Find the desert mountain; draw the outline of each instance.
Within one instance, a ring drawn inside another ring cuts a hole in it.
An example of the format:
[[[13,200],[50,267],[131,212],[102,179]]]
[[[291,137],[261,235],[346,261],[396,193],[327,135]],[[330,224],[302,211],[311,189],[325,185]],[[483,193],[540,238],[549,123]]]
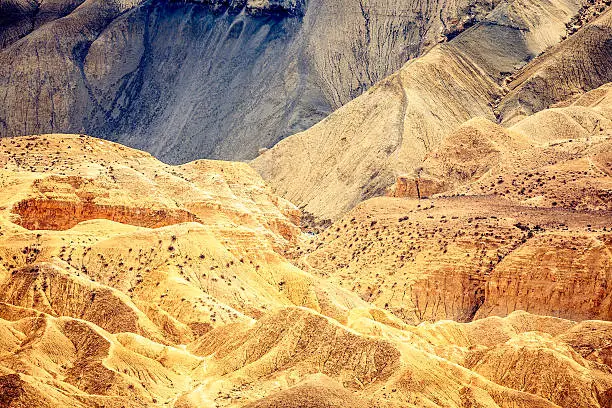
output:
[[[407,60],[416,57],[481,20],[499,0],[439,0],[428,2],[416,0],[333,0],[195,0],[191,1],[7,0],[0,7],[0,137],[58,132],[71,133],[84,132],[145,150],[168,162],[181,163],[200,158],[253,159],[261,148],[270,147],[284,137],[308,128],[402,66]]]
[[[413,1],[241,0],[174,1],[10,0],[0,4],[0,136],[0,158],[0,407],[340,408],[459,407],[540,408],[612,408],[612,125],[612,11],[608,0]],[[248,163],[193,158],[252,158],[262,148],[298,131]]]
[[[604,85],[561,107],[544,110],[506,128],[482,118],[471,119],[450,132],[438,148],[427,154],[417,174],[398,178],[386,197],[375,198],[360,204],[301,247],[295,256],[304,269],[360,294],[362,298],[392,312],[406,322],[416,324],[424,320],[449,319],[463,321],[520,310],[572,319],[611,319],[607,284],[612,268],[611,246],[612,190],[612,86]]]
[[[87,136],[51,136],[4,139],[1,145],[10,152],[2,158],[4,169],[1,178],[5,208],[1,255],[4,267],[10,277],[4,292],[19,307],[40,307],[42,311],[79,317],[84,313],[112,314],[117,304],[126,303],[121,293],[130,295],[130,302],[124,308],[133,318],[132,330],[144,335],[148,321],[166,322],[171,336],[191,338],[219,324],[243,318],[253,319],[275,304],[293,304],[327,311],[334,317],[350,307],[364,303],[356,296],[347,292],[340,304],[326,295],[327,287],[285,260],[280,254],[300,236],[298,211],[291,204],[272,194],[256,173],[245,164],[224,162],[200,161],[177,167],[167,166],[147,154]],[[128,320],[117,313],[118,321],[100,325],[107,330]],[[90,310],[98,304],[109,308],[106,312]],[[105,293],[103,298],[89,297],[91,291]],[[74,303],[74,298],[81,298],[81,306],[61,302]],[[77,278],[85,273],[93,283]],[[29,290],[35,291],[31,298],[22,295]],[[45,235],[29,231],[45,230]],[[135,312],[141,308],[147,316]],[[40,262],[44,266],[31,268]]]
[[[485,407],[608,407],[612,388],[612,365],[608,346],[612,331],[609,320],[610,301],[604,286],[610,272],[610,213],[589,200],[581,213],[530,205],[509,194],[494,199],[464,195],[428,200],[389,197],[366,201],[312,241],[301,231],[299,210],[275,194],[247,164],[204,160],[170,167],[143,152],[82,135],[44,135],[1,140],[0,218],[0,405],[10,407],[133,407],[156,406],[185,407],[421,407],[474,405]],[[501,150],[519,161],[521,148],[535,155],[566,158],[567,151],[583,151],[574,160],[609,164],[604,140],[587,147],[584,139],[554,144],[546,154],[518,136],[505,138],[498,125],[480,126]],[[473,123],[467,123],[453,139],[461,142]],[[576,182],[584,183],[595,174],[580,174]],[[560,160],[557,169],[567,168],[569,161]],[[465,207],[479,209],[468,217]],[[492,169],[499,162],[482,162]],[[459,181],[453,188],[468,188]]]
[[[423,160],[437,148],[451,132],[468,120],[480,117],[496,123],[502,121],[508,126],[515,124],[518,120],[557,103],[572,104],[570,99],[609,82],[612,57],[610,23],[612,15],[604,2],[581,8],[576,1],[514,1],[501,3],[480,22],[448,42],[436,46],[425,55],[409,62],[396,72],[310,129],[284,140],[255,160],[253,164],[281,195],[320,219],[336,219],[364,199],[381,194],[397,177],[410,176],[423,165]],[[583,27],[561,43],[570,26],[577,25],[577,14]],[[609,111],[604,111],[605,122],[610,120]]]

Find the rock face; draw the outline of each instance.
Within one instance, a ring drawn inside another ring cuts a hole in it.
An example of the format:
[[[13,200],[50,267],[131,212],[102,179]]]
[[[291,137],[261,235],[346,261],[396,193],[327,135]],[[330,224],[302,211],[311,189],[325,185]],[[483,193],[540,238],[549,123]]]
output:
[[[529,245],[523,246],[508,256],[494,269],[485,288],[485,302],[476,314],[476,318],[491,315],[505,315],[514,310],[529,310],[535,313],[584,319],[594,318],[610,320],[610,302],[607,284],[612,267],[610,252],[612,244],[612,234],[590,234],[579,236],[563,233],[549,233],[531,241]]]
[[[270,147],[286,136],[308,128],[397,69],[408,60],[420,55],[437,43],[465,29],[483,17],[499,1],[463,0],[458,1],[438,0],[433,2],[390,0],[348,1],[306,0],[221,0],[144,2],[135,0],[118,2],[61,0],[52,2],[25,1],[3,2],[0,25],[0,97],[4,102],[0,110],[0,137],[55,132],[84,132],[146,150],[167,162],[180,163],[199,158],[252,159],[261,148]]]
[[[246,10],[251,13],[255,14],[278,13],[286,13],[293,16],[303,16],[305,13],[307,4],[306,0],[248,0],[246,3]]]
[[[417,176],[409,177],[411,176],[398,176],[395,185],[392,186],[387,195],[394,197],[404,197],[421,199],[422,198],[426,198],[443,191],[445,191],[449,188],[441,181],[436,179]]]
[[[69,229],[83,221],[94,219],[108,219],[118,222],[152,228],[197,220],[196,216],[183,210],[150,209],[146,208],[135,210],[129,207],[100,205],[90,202],[75,202],[50,199],[26,199],[17,204],[13,212],[19,216],[18,224],[28,229],[33,230],[43,229],[48,230],[62,230]]]

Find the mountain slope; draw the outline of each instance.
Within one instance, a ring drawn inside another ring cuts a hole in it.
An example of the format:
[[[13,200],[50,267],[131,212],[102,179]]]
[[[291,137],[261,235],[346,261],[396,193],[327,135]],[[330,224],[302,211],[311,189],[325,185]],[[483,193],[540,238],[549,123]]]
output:
[[[578,10],[578,3],[570,1],[538,2],[518,2],[501,3],[480,22],[446,44],[439,45],[422,57],[412,61],[356,99],[308,130],[286,139],[253,161],[254,167],[285,197],[319,218],[336,218],[366,198],[380,194],[398,175],[411,174],[427,154],[437,146],[449,132],[468,119],[481,115],[495,122],[494,102],[504,95],[503,81],[506,76],[549,47],[557,43],[566,30],[565,25]]]
[[[593,21],[587,24],[567,40],[550,50],[515,74],[512,81],[507,85],[510,91],[503,99],[498,108],[501,120],[504,125],[511,125],[523,118],[558,103],[575,98],[585,92],[612,81],[612,19],[612,10],[607,10]],[[601,4],[602,10],[605,5]]]
[[[425,320],[450,319],[464,321],[521,310],[573,319],[610,319],[607,285],[612,259],[610,250],[612,122],[610,116],[612,89],[609,84],[587,93],[566,107],[548,109],[526,118],[509,129],[481,118],[468,121],[449,134],[439,147],[426,156],[417,175],[400,177],[387,194],[401,198],[382,197],[365,200],[303,246],[293,255],[303,269],[357,293],[365,300],[390,311],[407,322],[415,324]]]
[[[3,2],[0,23],[0,99],[4,101],[0,110],[0,137],[55,132],[92,134],[148,151],[167,162],[181,163],[200,158],[249,159],[256,157],[259,149],[269,147],[289,135],[308,128],[400,67],[404,63],[480,20],[498,1],[470,0],[402,1],[398,0],[338,1],[319,0],[301,1],[127,1],[107,2],[94,0],[41,2],[33,0]]]

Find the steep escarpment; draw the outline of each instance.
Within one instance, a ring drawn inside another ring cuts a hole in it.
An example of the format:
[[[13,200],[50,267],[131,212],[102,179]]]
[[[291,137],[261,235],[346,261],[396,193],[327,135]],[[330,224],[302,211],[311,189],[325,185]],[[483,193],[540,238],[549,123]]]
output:
[[[196,216],[183,210],[176,210],[137,208],[97,205],[90,202],[52,200],[42,199],[27,199],[18,203],[12,212],[19,216],[18,224],[30,230],[56,230],[69,229],[81,222],[94,219],[107,219],[123,223],[152,228],[197,220]]]
[[[514,310],[528,310],[535,313],[582,319],[596,318],[609,321],[610,300],[607,290],[608,275],[611,269],[610,249],[612,237],[610,233],[599,233],[579,235],[565,233],[548,233],[538,237],[508,256],[494,269],[485,288],[485,302],[475,316],[505,315]]]
[[[180,163],[199,158],[253,159],[260,149],[270,147],[286,136],[306,129],[398,69],[401,65],[476,23],[498,2],[475,0],[438,0],[434,2],[387,0],[354,1],[292,0],[118,2],[10,2],[3,5],[9,17],[1,21],[0,76],[0,96],[5,102],[0,110],[0,137],[53,132],[84,132],[146,150],[168,162]]]

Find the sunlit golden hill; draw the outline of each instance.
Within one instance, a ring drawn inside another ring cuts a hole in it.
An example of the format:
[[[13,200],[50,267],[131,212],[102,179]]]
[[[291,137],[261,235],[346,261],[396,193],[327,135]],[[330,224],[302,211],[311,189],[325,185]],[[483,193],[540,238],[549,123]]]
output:
[[[314,239],[300,229],[300,212],[291,204],[275,195],[247,164],[201,160],[180,166],[167,166],[145,153],[83,135],[44,135],[1,140],[0,209],[0,406],[15,407],[347,407],[433,407],[437,406],[526,407],[608,407],[612,390],[611,323],[592,319],[609,319],[604,281],[610,272],[609,214],[605,212],[572,212],[531,206],[506,198],[451,197],[437,199],[383,198],[366,202]],[[570,303],[564,294],[568,289],[576,295]],[[566,318],[538,316],[517,309]]]

